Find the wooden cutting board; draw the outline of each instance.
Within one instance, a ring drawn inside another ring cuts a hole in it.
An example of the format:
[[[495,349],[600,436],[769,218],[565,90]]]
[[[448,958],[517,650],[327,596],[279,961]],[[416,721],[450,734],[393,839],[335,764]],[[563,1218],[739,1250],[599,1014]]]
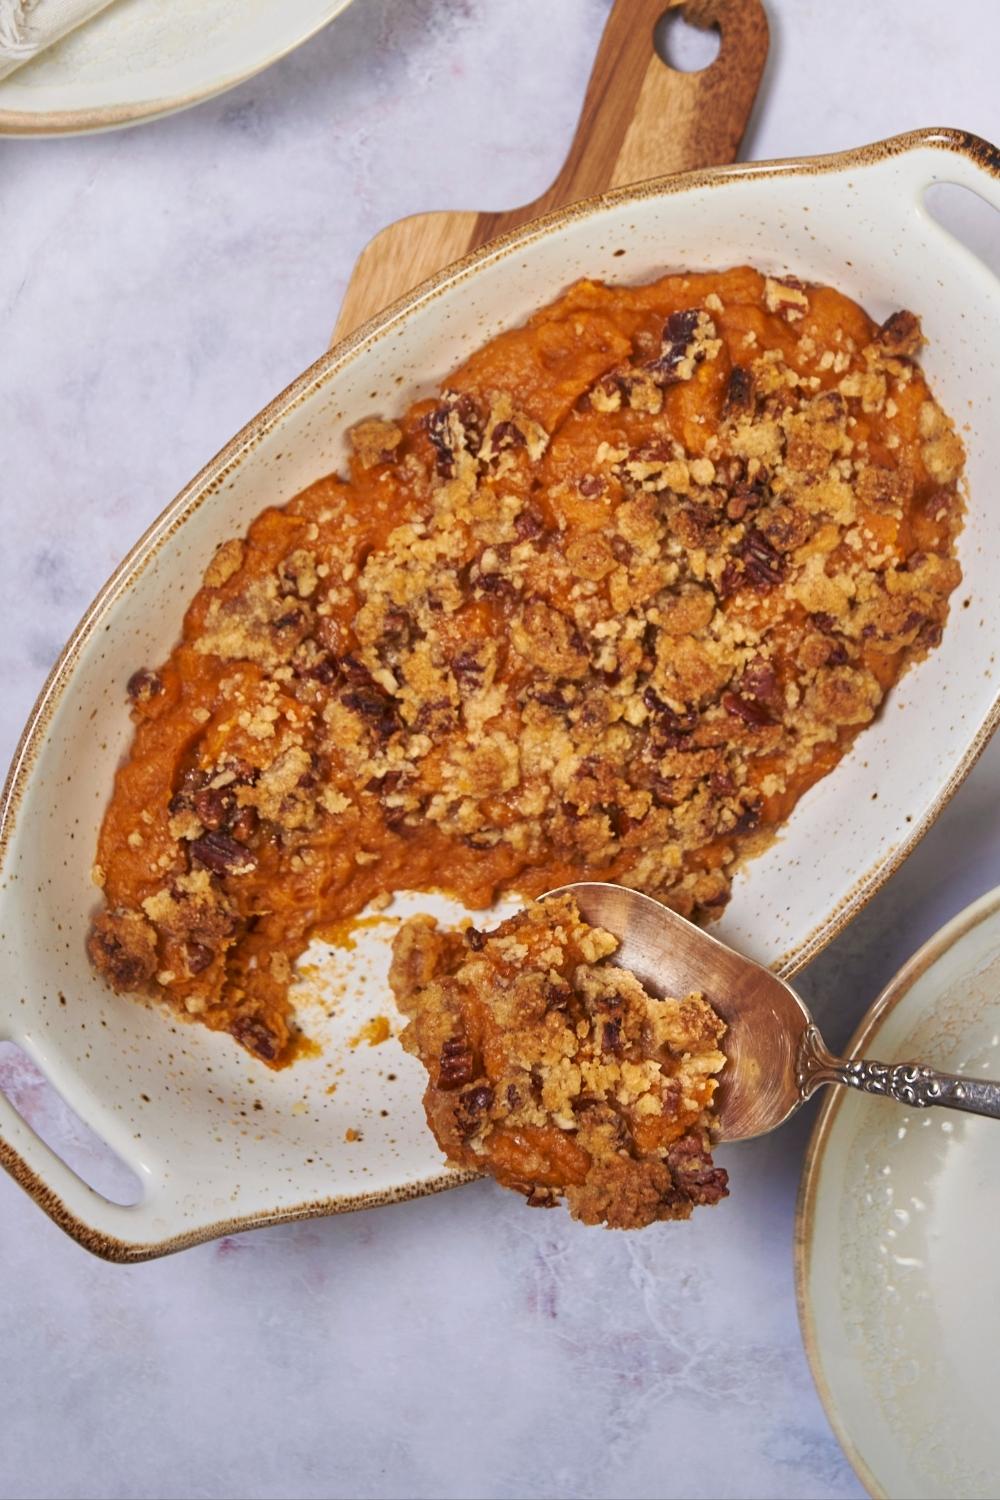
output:
[[[381,230],[359,256],[345,295],[333,337],[334,343],[433,273],[498,236],[542,214],[616,186],[736,160],[768,53],[768,26],[761,0],[616,0],[602,36],[575,136],[561,173],[547,191],[527,205],[501,212],[441,211],[412,215]],[[711,65],[698,73],[679,72],[661,61],[654,44],[654,29],[663,15],[671,9],[681,9],[686,20],[703,28],[716,27],[721,35],[720,51]]]

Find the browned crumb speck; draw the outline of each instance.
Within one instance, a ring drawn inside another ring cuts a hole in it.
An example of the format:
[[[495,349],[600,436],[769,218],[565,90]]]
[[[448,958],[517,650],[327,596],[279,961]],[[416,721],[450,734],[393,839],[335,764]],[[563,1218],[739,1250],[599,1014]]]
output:
[[[442,932],[430,918],[412,918],[395,939],[391,981],[400,1009],[410,1018],[402,1044],[421,1059],[430,1076],[424,1100],[429,1126],[451,1163],[489,1172],[536,1206],[551,1206],[564,1198],[574,1218],[615,1228],[637,1228],[659,1220],[688,1218],[696,1205],[714,1203],[727,1194],[727,1174],[711,1163],[711,1103],[725,1058],[719,1047],[726,1027],[701,995],[656,1000],[631,973],[605,962],[619,947],[613,935],[584,923],[571,896],[535,903],[491,932]]]

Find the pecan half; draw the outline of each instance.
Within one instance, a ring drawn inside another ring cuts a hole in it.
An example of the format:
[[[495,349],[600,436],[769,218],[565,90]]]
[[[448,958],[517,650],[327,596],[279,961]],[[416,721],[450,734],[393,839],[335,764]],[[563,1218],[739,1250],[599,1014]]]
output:
[[[460,1087],[472,1081],[475,1074],[475,1061],[472,1049],[467,1039],[460,1034],[450,1038],[444,1043],[439,1057],[437,1087],[442,1090],[449,1091]]]

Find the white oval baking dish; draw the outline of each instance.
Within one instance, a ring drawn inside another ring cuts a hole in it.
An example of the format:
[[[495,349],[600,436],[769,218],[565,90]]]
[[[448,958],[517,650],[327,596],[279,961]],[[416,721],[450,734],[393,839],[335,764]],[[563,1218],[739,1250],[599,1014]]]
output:
[[[392,1039],[377,1047],[347,1045],[367,1016],[392,1009],[376,970],[386,955],[385,933],[376,927],[362,934],[332,1019],[313,1004],[305,1017],[324,1053],[278,1075],[256,1066],[227,1039],[165,1019],[158,1011],[112,995],[89,971],[83,941],[95,895],[89,874],[99,820],[130,731],[122,687],[135,666],[162,660],[179,632],[183,609],[217,543],[244,528],[264,505],[283,501],[342,462],[345,427],[374,411],[393,412],[429,391],[470,351],[552,298],[578,275],[639,282],[671,269],[752,265],[836,285],[880,319],[903,305],[921,314],[929,343],[924,364],[937,396],[964,428],[972,502],[959,550],[965,576],[940,648],[904,679],[846,761],[802,800],[779,841],[740,876],[719,932],[728,941],[788,974],[799,967],[840,929],[904,857],[954,791],[988,738],[1000,713],[991,648],[1000,633],[1000,533],[991,511],[993,477],[1000,468],[1000,423],[996,400],[1000,282],[926,212],[923,197],[931,182],[961,183],[1000,208],[1000,153],[961,132],[932,129],[833,157],[716,169],[620,190],[539,221],[444,271],[324,356],[236,437],[177,498],[134,548],[88,610],[40,696],[11,767],[0,815],[0,1037],[20,1043],[74,1108],[138,1172],[143,1200],[126,1209],[94,1193],[49,1150],[0,1095],[0,1160],[63,1228],[94,1252],[119,1261],[151,1257],[220,1234],[286,1219],[336,1212],[436,1190],[460,1179],[447,1171],[421,1118],[419,1070]],[[413,903],[437,911],[445,902],[423,897]],[[334,955],[331,964],[344,977],[345,955]]]

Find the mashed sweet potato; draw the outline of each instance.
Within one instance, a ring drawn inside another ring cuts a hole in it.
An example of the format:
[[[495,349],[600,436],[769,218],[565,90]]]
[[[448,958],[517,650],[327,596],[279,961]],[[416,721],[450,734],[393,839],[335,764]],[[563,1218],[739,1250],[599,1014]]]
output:
[[[626,287],[582,281],[523,325],[495,338],[452,375],[437,398],[355,427],[349,474],[323,479],[219,548],[187,613],[182,638],[167,661],[130,679],[136,734],[103,822],[94,872],[104,896],[88,942],[93,963],[115,988],[157,997],[279,1067],[295,1054],[296,1028],[287,992],[295,960],[312,936],[393,890],[442,887],[477,908],[510,889],[529,896],[582,877],[624,881],[702,919],[722,910],[737,863],[767,841],[804,791],[837,764],[907,664],[937,642],[960,571],[954,556],[963,447],[921,376],[917,318],[901,311],[880,327],[837,291],[739,269]]]

